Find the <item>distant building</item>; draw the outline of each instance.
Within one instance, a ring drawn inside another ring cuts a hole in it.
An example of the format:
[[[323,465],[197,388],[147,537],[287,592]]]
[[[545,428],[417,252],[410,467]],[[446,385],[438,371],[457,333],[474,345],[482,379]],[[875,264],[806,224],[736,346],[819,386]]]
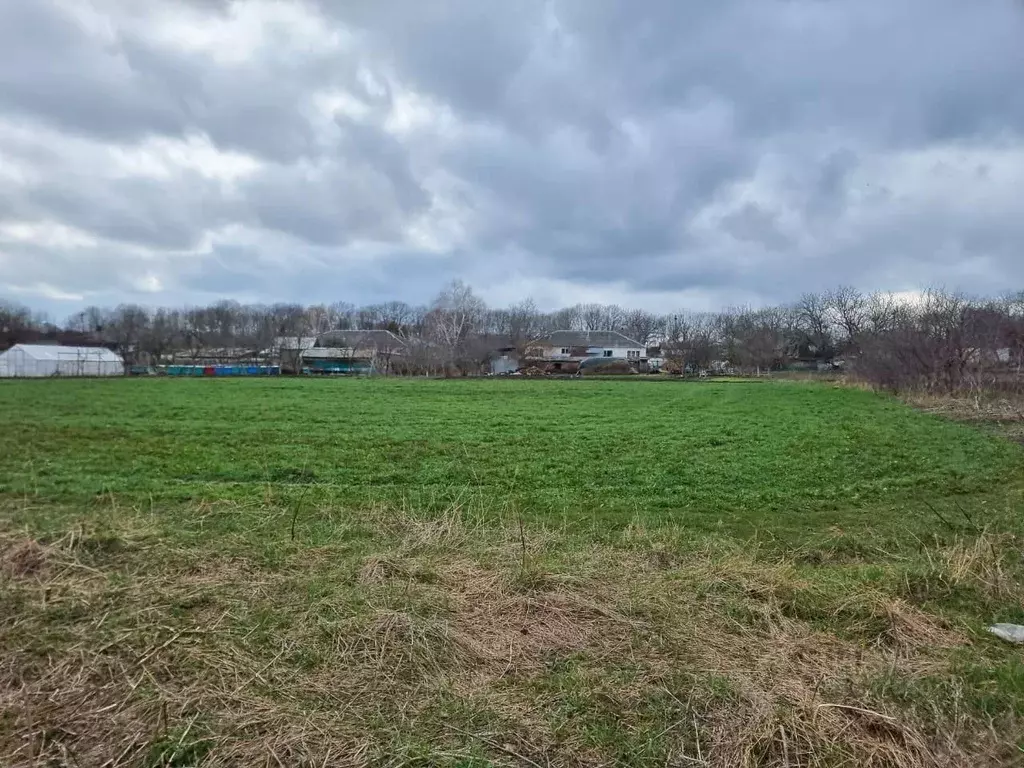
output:
[[[656,346],[654,347],[648,347],[646,351],[647,369],[653,372],[660,371],[665,364],[666,360],[662,347]]]
[[[204,347],[194,350],[180,350],[173,353],[166,358],[167,365],[191,365],[204,366],[234,364],[256,364],[267,360],[270,356],[266,351],[251,347]]]
[[[283,337],[275,338],[270,354],[271,359],[277,363],[282,373],[299,373],[301,368],[301,356],[304,351],[313,348],[317,342],[317,337],[311,336]]]
[[[371,329],[369,330],[335,330],[326,332],[317,337],[315,346],[324,347],[346,348],[358,353],[383,350],[388,351],[404,348],[404,342],[392,332],[387,330]]]
[[[351,350],[338,348],[324,347],[315,347],[301,352],[299,372],[305,374],[331,374],[368,375],[374,371],[373,361],[371,357],[356,357],[351,354]]]
[[[125,364],[120,355],[108,349],[100,347],[77,347],[54,345],[18,344],[0,354],[0,378],[32,378],[86,376],[90,377],[107,376],[119,376],[125,374]]]
[[[317,338],[315,335],[299,336],[275,337],[273,347],[276,350],[289,349],[302,350],[311,348],[317,344]]]
[[[493,375],[505,375],[513,373],[520,368],[518,352],[515,346],[506,344],[495,349],[491,355],[489,360],[490,372]]]
[[[644,345],[617,332],[611,331],[556,331],[543,338],[531,343],[526,350],[526,357],[529,365],[542,366],[548,371],[558,373],[575,373],[583,361],[595,358],[611,361],[624,361],[638,369],[646,363],[647,351]]]
[[[404,342],[388,330],[338,330],[320,334],[315,345],[300,352],[301,373],[348,374],[390,373],[397,358],[403,355],[405,348]]]

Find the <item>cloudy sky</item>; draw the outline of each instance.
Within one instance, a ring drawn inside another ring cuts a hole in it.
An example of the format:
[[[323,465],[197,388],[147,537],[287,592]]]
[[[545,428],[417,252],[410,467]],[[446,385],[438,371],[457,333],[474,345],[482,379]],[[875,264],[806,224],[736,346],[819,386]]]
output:
[[[47,310],[59,319],[88,303],[196,304],[224,297],[247,301],[426,301],[450,278],[463,278],[494,305],[532,296],[545,308],[583,301],[610,301],[662,310],[777,301],[843,283],[869,289],[908,290],[937,283],[983,293],[1024,287],[1024,3],[1009,0],[553,0],[0,0],[0,296]]]

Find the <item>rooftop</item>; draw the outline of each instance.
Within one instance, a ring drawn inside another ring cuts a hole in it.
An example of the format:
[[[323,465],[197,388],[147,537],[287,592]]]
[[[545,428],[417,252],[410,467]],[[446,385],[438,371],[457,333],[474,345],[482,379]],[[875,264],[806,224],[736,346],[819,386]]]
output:
[[[402,340],[388,330],[372,330],[339,330],[329,331],[319,336],[317,340],[317,346],[324,347],[344,347],[356,349],[374,348],[379,349],[389,348],[394,349],[403,346]]]
[[[552,346],[571,347],[626,347],[644,349],[644,345],[615,331],[583,331],[564,330],[553,332],[539,341],[546,342]]]
[[[51,360],[62,361],[72,359],[88,359],[92,361],[113,362],[123,362],[119,354],[102,347],[96,347],[26,344],[18,344],[7,351],[20,350],[32,358],[39,360]]]
[[[316,342],[316,338],[313,334],[308,336],[298,336],[276,337],[274,341],[274,346],[276,349],[297,350],[307,349],[313,347]]]

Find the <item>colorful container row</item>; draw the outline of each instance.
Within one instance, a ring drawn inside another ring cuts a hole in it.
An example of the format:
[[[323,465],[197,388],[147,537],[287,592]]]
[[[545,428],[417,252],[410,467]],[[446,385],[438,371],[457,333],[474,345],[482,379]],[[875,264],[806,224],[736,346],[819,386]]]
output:
[[[252,376],[279,375],[281,371],[279,365],[214,365],[210,366],[192,365],[167,365],[164,371],[168,376]]]

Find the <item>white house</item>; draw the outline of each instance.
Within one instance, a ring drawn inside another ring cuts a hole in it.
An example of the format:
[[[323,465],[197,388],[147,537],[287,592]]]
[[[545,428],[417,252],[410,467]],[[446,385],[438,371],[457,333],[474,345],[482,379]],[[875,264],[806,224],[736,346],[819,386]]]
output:
[[[52,345],[18,344],[0,354],[0,378],[27,377],[33,378],[61,376],[119,376],[125,373],[124,360],[117,354],[102,347],[75,347]]]
[[[526,354],[527,358],[545,362],[556,370],[572,371],[579,367],[579,363],[590,358],[598,358],[610,360],[621,360],[637,364],[646,359],[646,347],[616,331],[557,331],[530,344]]]

